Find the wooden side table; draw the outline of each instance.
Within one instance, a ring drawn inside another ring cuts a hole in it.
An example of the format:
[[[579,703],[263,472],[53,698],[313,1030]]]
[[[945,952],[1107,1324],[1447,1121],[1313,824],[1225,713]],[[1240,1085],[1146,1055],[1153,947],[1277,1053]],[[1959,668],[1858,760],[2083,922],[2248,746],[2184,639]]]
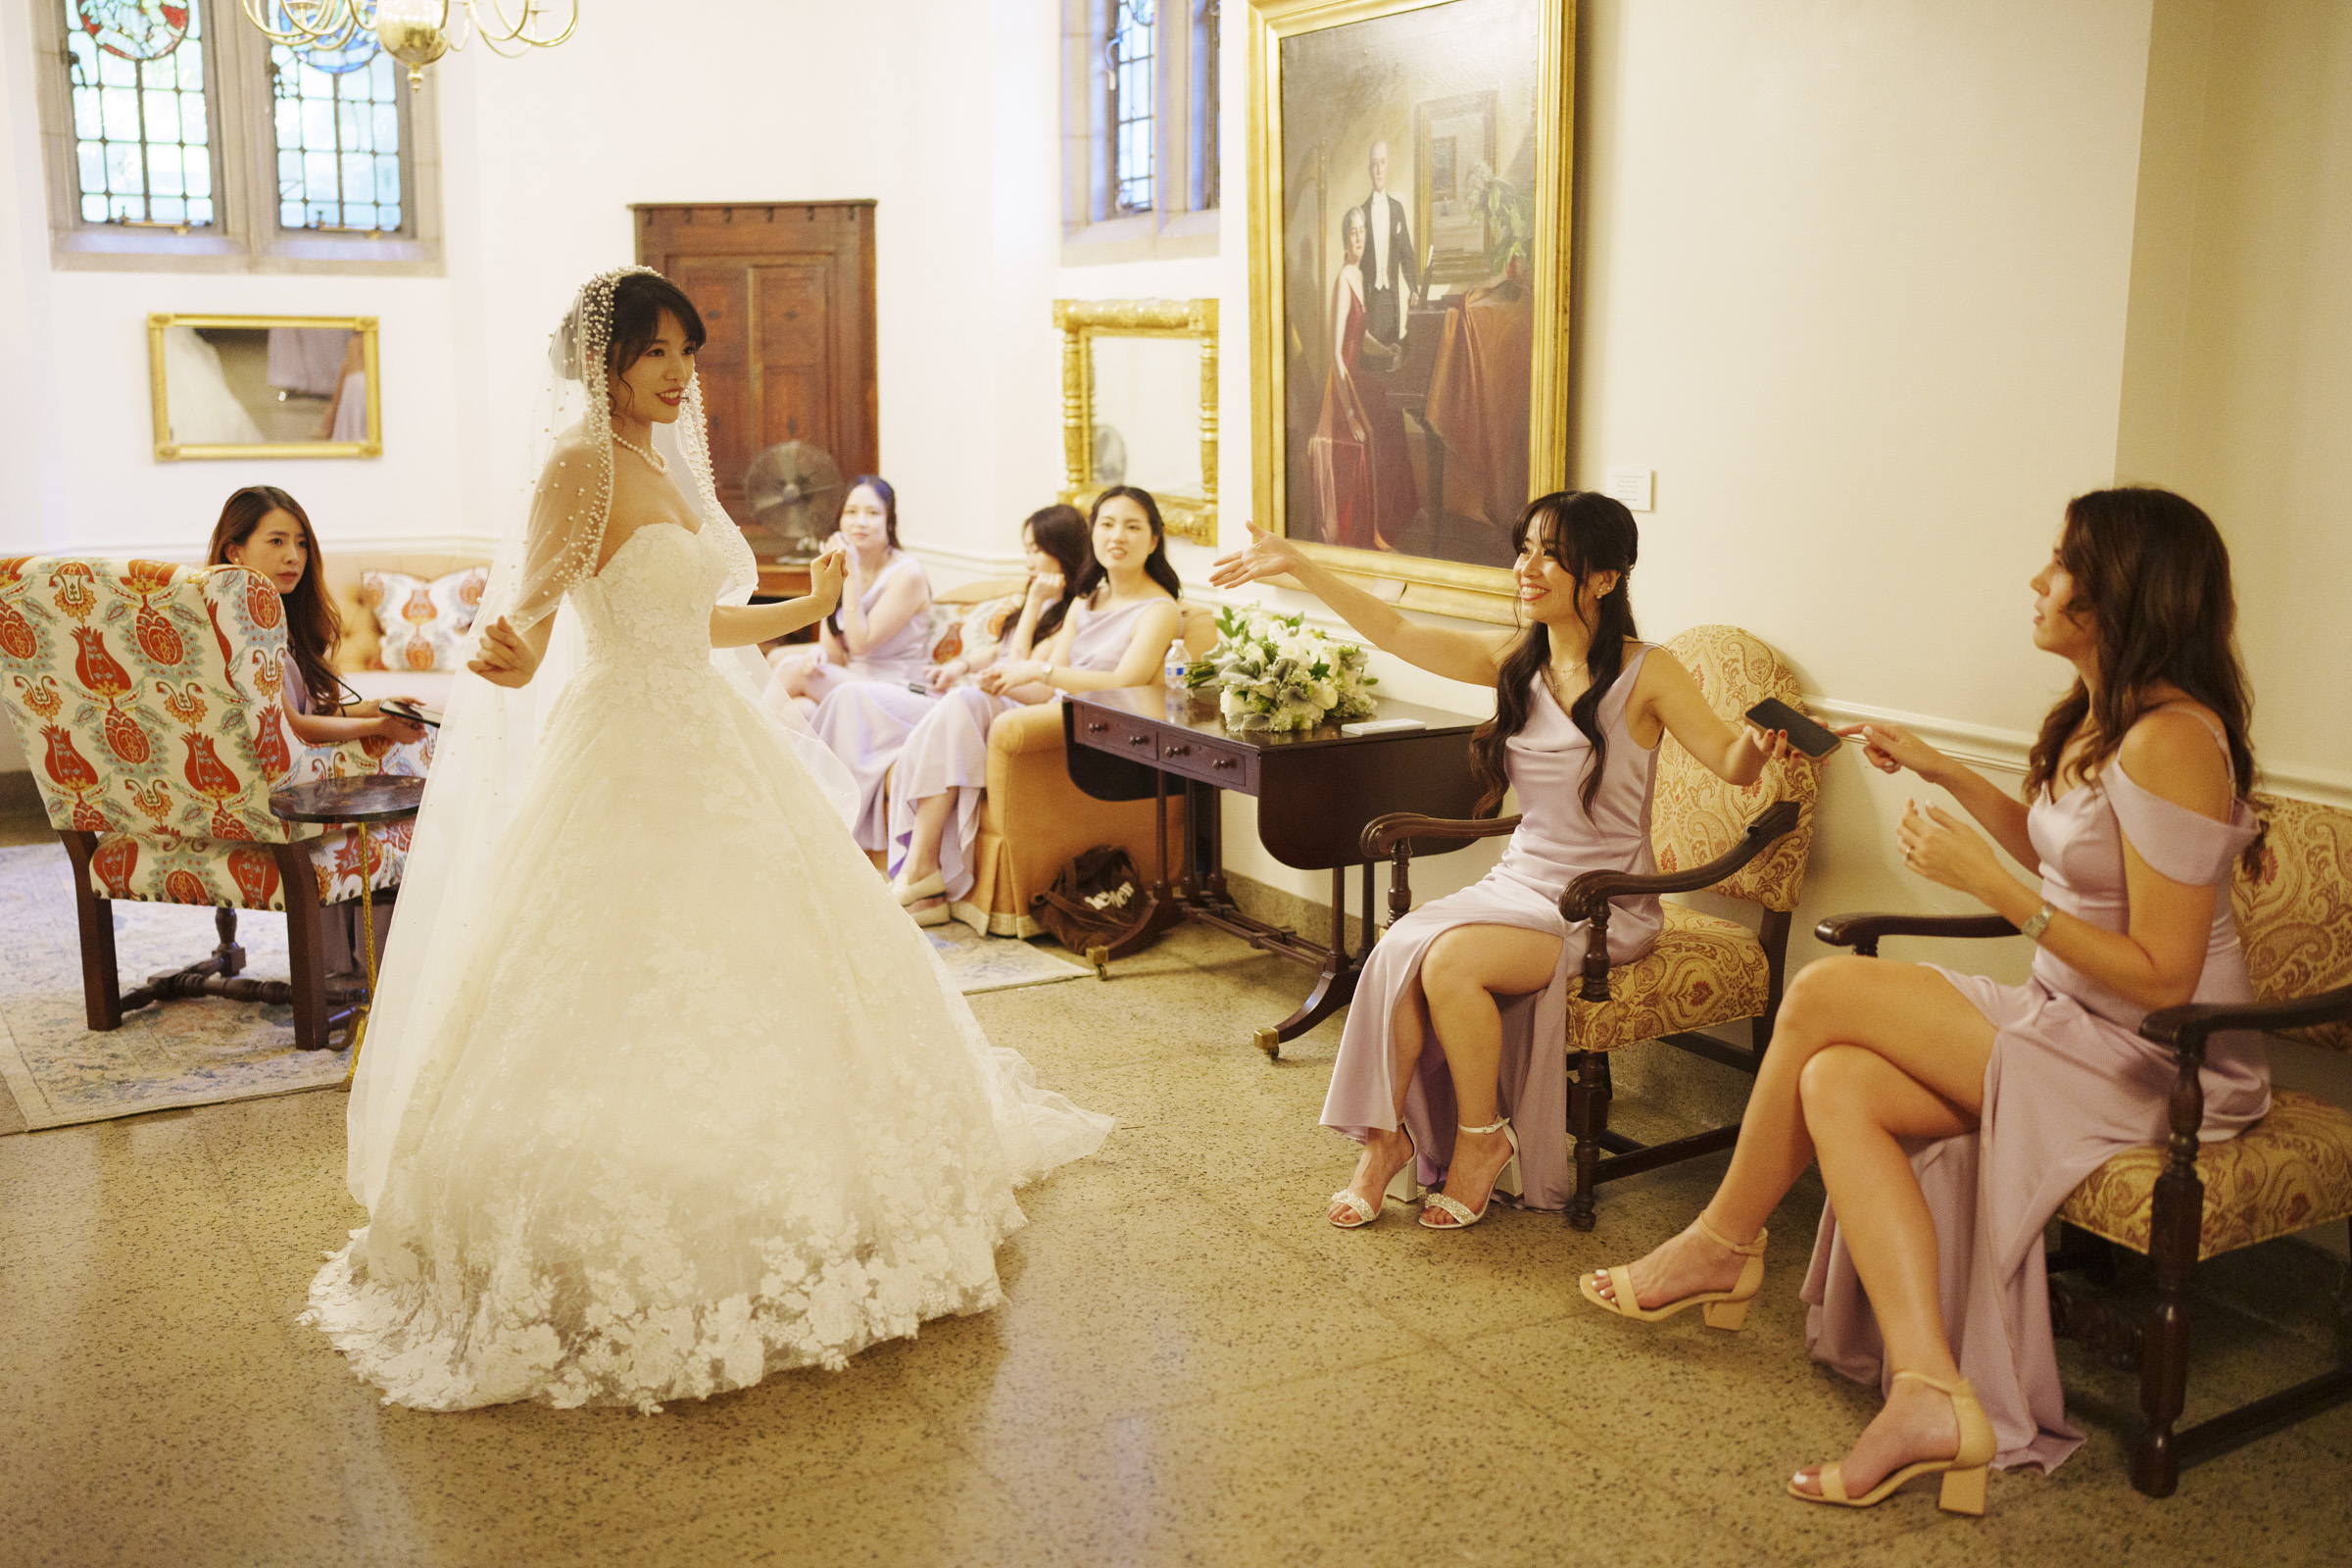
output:
[[[368,828],[373,824],[413,818],[419,808],[427,780],[422,777],[369,774],[332,777],[271,793],[271,810],[283,820],[342,824],[352,836],[359,859],[363,913],[363,955],[367,986],[365,994],[354,1006],[349,1038],[351,1054],[345,1084],[348,1088],[356,1068],[377,982],[376,948]]]
[[[1477,721],[1463,715],[1391,700],[1380,703],[1376,717],[1418,719],[1423,728],[1347,737],[1336,724],[1286,734],[1227,730],[1213,705],[1163,686],[1074,693],[1063,703],[1066,765],[1076,786],[1096,799],[1158,801],[1159,878],[1153,890],[1165,925],[1192,918],[1243,937],[1253,946],[1317,968],[1315,985],[1297,1010],[1278,1024],[1256,1030],[1253,1041],[1268,1056],[1349,1002],[1375,931],[1373,865],[1362,858],[1359,836],[1374,817],[1402,810],[1454,819],[1470,816],[1477,793],[1468,766],[1468,738]],[[1244,914],[1229,896],[1222,860],[1220,789],[1256,798],[1259,841],[1285,865],[1331,872],[1332,924],[1327,945]],[[1166,843],[1166,803],[1171,787],[1185,790],[1189,842],[1171,887]],[[1345,944],[1346,872],[1360,866],[1363,942],[1352,956]],[[1458,851],[1463,842],[1415,841],[1415,857]]]

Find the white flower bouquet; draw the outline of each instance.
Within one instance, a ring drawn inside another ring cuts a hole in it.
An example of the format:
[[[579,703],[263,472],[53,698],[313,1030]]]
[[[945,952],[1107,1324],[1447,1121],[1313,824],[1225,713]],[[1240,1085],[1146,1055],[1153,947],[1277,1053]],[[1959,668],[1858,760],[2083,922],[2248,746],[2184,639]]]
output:
[[[1188,666],[1184,682],[1195,692],[1215,688],[1223,720],[1232,730],[1264,729],[1280,732],[1309,730],[1325,722],[1345,722],[1371,716],[1376,707],[1369,690],[1378,680],[1366,672],[1368,649],[1303,625],[1303,614],[1279,615],[1258,608],[1228,607],[1218,613],[1219,640],[1209,654]]]

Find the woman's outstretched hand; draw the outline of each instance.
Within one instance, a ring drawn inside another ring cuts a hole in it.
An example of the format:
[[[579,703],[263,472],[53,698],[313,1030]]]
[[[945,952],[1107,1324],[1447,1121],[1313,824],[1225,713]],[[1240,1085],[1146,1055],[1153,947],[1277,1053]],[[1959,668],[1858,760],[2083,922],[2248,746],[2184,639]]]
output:
[[[506,617],[502,616],[484,632],[474,658],[468,661],[467,668],[495,685],[518,690],[530,683],[540,660]]]
[[[1941,808],[1907,800],[1905,813],[1898,823],[1897,834],[1905,866],[1934,882],[1980,898],[1994,881],[2004,875],[1990,845],[1968,824]]]
[[[1250,541],[1244,549],[1220,558],[1211,564],[1210,582],[1219,589],[1230,589],[1277,575],[1293,573],[1305,564],[1305,558],[1291,541],[1250,524]]]
[[[1925,778],[1943,760],[1942,755],[1901,728],[1888,724],[1873,722],[1835,727],[1835,732],[1842,737],[1860,737],[1864,742],[1866,760],[1883,773],[1895,774],[1907,769]]]

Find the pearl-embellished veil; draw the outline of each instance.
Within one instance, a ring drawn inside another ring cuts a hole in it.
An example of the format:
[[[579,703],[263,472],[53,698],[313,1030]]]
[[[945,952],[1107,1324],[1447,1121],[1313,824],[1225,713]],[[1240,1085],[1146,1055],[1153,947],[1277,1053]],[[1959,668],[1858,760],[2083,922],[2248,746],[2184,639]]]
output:
[[[612,496],[613,438],[604,373],[616,285],[644,267],[603,271],[584,284],[553,333],[530,426],[532,490],[526,504],[512,507],[474,623],[479,631],[503,616],[521,632],[553,616],[548,652],[532,681],[520,691],[496,686],[463,669],[456,674],[418,814],[348,1110],[347,1183],[354,1198],[372,1209],[424,1049],[446,1021],[465,952],[502,935],[481,927],[489,867],[529,779],[537,740],[562,694],[585,659],[585,646],[567,595],[597,572]],[[755,558],[715,497],[699,378],[689,384],[678,420],[653,428],[654,446],[723,558],[726,573],[716,604],[746,605],[757,583]],[[794,713],[770,715],[847,824],[858,809],[857,782]],[[714,650],[711,661],[756,708],[765,670],[754,648]],[[659,823],[613,823],[613,832],[659,832]]]

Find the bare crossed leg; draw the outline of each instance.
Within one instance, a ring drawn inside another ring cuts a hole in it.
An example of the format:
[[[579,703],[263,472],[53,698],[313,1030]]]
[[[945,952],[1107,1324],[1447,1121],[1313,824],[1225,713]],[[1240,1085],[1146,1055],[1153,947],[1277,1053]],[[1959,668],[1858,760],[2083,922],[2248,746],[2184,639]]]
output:
[[[1988,1020],[1946,979],[1925,966],[1859,957],[1832,957],[1807,966],[1789,987],[1745,1113],[1731,1167],[1700,1217],[1721,1236],[1742,1244],[1753,1238],[1805,1166],[1817,1158],[1847,1246],[1877,1316],[1890,1366],[1946,1382],[1956,1377],[1937,1293],[1937,1243],[1929,1211],[1900,1140],[1950,1137],[1976,1127],[1994,1032]],[[1956,1453],[1959,1431],[1947,1396],[1915,1383],[1900,1383],[1842,1466],[1847,1491],[1857,1495],[1901,1463]],[[1734,1289],[1744,1260],[1692,1228],[1669,1240],[1631,1267],[1637,1304],[1649,1308],[1697,1292]],[[1597,1283],[1603,1297],[1610,1295],[1604,1271]],[[1809,1471],[1799,1484],[1818,1490]]]

